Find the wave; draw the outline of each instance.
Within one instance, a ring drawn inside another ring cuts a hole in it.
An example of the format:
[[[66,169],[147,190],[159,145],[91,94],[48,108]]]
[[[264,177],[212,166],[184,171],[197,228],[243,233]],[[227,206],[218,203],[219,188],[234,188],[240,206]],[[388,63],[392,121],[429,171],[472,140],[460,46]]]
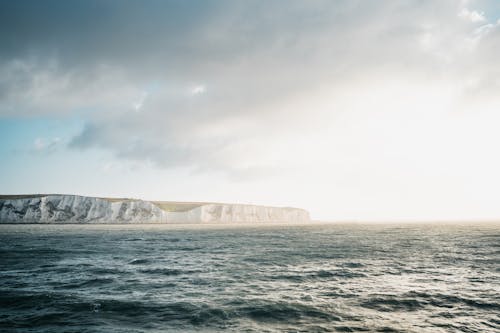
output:
[[[483,309],[500,310],[500,304],[496,302],[489,302],[479,299],[474,299],[451,295],[436,293],[438,294],[431,294],[420,292],[409,292],[401,295],[377,295],[360,303],[361,306],[385,312],[396,311],[416,311],[428,306],[443,308],[454,308],[458,306],[466,305],[474,308]]]
[[[84,281],[71,283],[61,284],[60,284],[54,288],[57,289],[78,289],[84,287],[88,288],[93,287],[100,287],[100,286],[112,284],[116,282],[116,280],[112,278],[93,278]]]
[[[144,258],[140,258],[142,259],[135,259],[129,262],[130,265],[142,265],[151,263],[151,260]]]
[[[148,269],[143,269],[139,271],[139,272],[147,274],[158,275],[172,276],[190,274],[199,273],[202,271],[198,270],[191,270],[168,268],[150,268]]]
[[[291,302],[258,300],[228,302],[221,307],[189,302],[178,302],[164,303],[156,301],[145,301],[114,299],[107,299],[89,300],[56,293],[34,293],[32,294],[13,294],[0,296],[0,306],[7,311],[5,315],[27,309],[44,308],[42,312],[33,312],[29,322],[20,323],[18,327],[27,327],[31,325],[51,325],[63,323],[63,313],[70,313],[74,317],[79,317],[83,320],[97,314],[102,318],[118,320],[125,322],[145,322],[152,319],[157,322],[168,321],[176,321],[196,326],[216,326],[225,325],[241,320],[251,320],[255,322],[266,323],[274,322],[279,323],[289,323],[309,319],[326,322],[341,321],[342,317],[311,305]]]
[[[419,310],[425,306],[425,304],[415,299],[411,298],[389,297],[374,297],[370,299],[360,303],[361,306],[383,312],[408,311],[415,311]]]
[[[323,279],[328,280],[348,279],[355,278],[359,278],[366,277],[366,274],[359,272],[355,272],[350,270],[341,269],[337,270],[327,270],[309,271],[293,274],[282,274],[272,275],[267,278],[274,280],[285,280],[293,282],[303,282]]]
[[[97,332],[133,333],[172,332],[363,332],[408,332],[461,331],[491,333],[499,331],[500,300],[496,292],[499,279],[498,248],[494,241],[480,238],[486,233],[472,229],[459,235],[452,229],[372,227],[368,228],[354,227],[306,227],[283,229],[254,228],[235,231],[223,228],[212,231],[169,230],[144,233],[133,231],[88,232],[76,229],[57,231],[60,226],[51,226],[54,234],[26,233],[0,234],[0,332],[24,333]],[[499,233],[495,229],[487,231],[490,235]]]
[[[248,301],[243,305],[235,309],[235,311],[239,316],[246,317],[259,322],[288,322],[299,321],[305,318],[328,321],[340,321],[342,318],[330,312],[324,311],[317,307],[305,304],[293,302],[274,302],[258,300],[256,301]]]

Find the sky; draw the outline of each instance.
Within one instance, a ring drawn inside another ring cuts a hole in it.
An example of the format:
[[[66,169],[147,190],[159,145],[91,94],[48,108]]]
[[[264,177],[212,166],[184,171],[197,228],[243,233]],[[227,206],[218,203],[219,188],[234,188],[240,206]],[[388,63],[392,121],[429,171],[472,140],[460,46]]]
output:
[[[0,194],[57,193],[138,198],[153,200],[229,202],[301,207],[309,210],[313,219],[351,221],[500,220],[500,2],[451,0],[345,1],[237,1],[92,1],[0,1]]]

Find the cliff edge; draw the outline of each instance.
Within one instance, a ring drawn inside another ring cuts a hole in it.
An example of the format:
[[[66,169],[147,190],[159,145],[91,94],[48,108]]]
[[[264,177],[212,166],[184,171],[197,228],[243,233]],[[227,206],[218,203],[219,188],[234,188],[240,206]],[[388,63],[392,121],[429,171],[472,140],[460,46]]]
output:
[[[53,194],[49,195],[0,195],[0,223],[124,223],[247,223],[290,222],[310,222],[309,213],[303,209],[287,207],[273,207],[253,205],[214,203],[199,203],[156,201],[146,201],[134,199],[116,198],[102,198],[73,195],[64,195]]]

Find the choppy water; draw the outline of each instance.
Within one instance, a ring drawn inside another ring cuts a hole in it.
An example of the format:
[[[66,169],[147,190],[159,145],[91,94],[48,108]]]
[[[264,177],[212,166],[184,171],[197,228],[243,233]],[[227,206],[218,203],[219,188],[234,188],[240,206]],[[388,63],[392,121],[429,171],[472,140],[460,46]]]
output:
[[[335,225],[242,227],[100,226],[0,226],[0,332],[176,332],[205,331],[278,332],[500,332],[500,224],[476,226],[385,226]]]

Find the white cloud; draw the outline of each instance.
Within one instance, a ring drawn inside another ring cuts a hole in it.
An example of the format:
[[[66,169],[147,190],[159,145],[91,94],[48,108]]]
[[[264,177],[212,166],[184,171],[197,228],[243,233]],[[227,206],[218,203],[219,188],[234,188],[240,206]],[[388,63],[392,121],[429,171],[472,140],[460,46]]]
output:
[[[206,91],[206,87],[203,85],[197,85],[190,89],[190,91],[191,95],[195,95],[204,94]]]
[[[149,93],[147,92],[143,92],[138,100],[134,103],[133,102],[133,107],[136,112],[137,110],[137,112],[141,110],[146,100],[149,95]]]
[[[486,20],[485,14],[484,12],[480,12],[473,10],[468,10],[470,9],[464,7],[461,10],[458,14],[459,17],[474,23],[487,21]]]
[[[295,149],[286,154],[294,137],[314,137],[319,141],[314,146],[322,146],[328,138],[317,135],[318,129],[330,124],[337,115],[346,110],[365,110],[359,114],[383,113],[380,109],[393,110],[395,101],[390,99],[369,102],[361,86],[371,90],[406,84],[421,89],[438,81],[458,92],[468,91],[469,96],[454,95],[457,100],[464,101],[470,99],[470,82],[481,82],[491,69],[481,65],[481,45],[476,26],[470,26],[450,15],[457,8],[451,3],[421,3],[399,7],[388,2],[372,6],[369,11],[360,11],[356,4],[327,6],[320,11],[313,5],[292,6],[289,12],[276,11],[271,24],[266,21],[267,16],[258,10],[253,17],[261,23],[245,22],[253,29],[245,34],[246,42],[238,45],[238,23],[231,29],[227,28],[228,21],[213,21],[203,27],[208,40],[197,41],[207,49],[199,52],[200,57],[186,62],[186,68],[198,68],[179,76],[154,78],[163,83],[154,95],[142,94],[132,107],[141,111],[140,116],[130,115],[123,117],[120,103],[113,104],[97,94],[96,98],[107,112],[89,117],[86,129],[73,142],[73,147],[98,147],[111,151],[121,158],[136,161],[147,159],[165,168],[179,167],[208,172],[215,170],[228,175],[254,173],[258,170],[268,170],[269,174],[285,165],[293,168],[300,163],[294,157]],[[121,95],[132,89],[125,69],[98,73],[104,77],[116,77],[117,95]],[[206,84],[189,85],[185,82],[197,82],[191,77],[203,77],[217,87],[208,94]],[[205,59],[210,52],[233,55],[230,60]],[[415,99],[419,92],[408,90],[404,94],[415,103],[428,100],[428,96]],[[484,14],[466,9],[462,14],[477,22]],[[411,113],[419,110],[400,104],[401,112]],[[244,9],[236,7],[234,15],[246,18]],[[348,101],[337,93],[339,88],[353,98]],[[296,21],[302,19],[308,23],[299,29]],[[320,163],[322,152],[310,158]],[[341,11],[343,20],[331,20]],[[205,94],[203,100],[190,97]],[[290,20],[289,14],[294,14],[295,20]],[[479,34],[485,37],[484,28]],[[430,108],[424,103],[420,108]],[[147,98],[148,108],[143,107]]]
[[[491,31],[499,26],[500,26],[500,20],[499,20],[495,23],[490,23],[483,25],[479,27],[474,30],[474,35],[478,37],[479,38],[481,38],[490,33]]]
[[[45,148],[45,144],[43,140],[44,139],[38,138],[37,137],[34,141],[34,149],[37,151],[39,151]]]
[[[55,137],[51,139],[39,138],[34,139],[33,146],[33,151],[34,151],[38,153],[49,153],[53,152],[57,149],[61,142],[61,140],[59,137]]]
[[[26,116],[65,115],[90,109],[113,110],[120,109],[125,110],[130,109],[129,96],[141,95],[141,99],[132,105],[141,107],[147,96],[130,78],[128,74],[118,66],[110,66],[98,64],[89,68],[67,67],[61,64],[61,60],[57,56],[43,57],[28,56],[0,63],[0,116],[28,115]]]

